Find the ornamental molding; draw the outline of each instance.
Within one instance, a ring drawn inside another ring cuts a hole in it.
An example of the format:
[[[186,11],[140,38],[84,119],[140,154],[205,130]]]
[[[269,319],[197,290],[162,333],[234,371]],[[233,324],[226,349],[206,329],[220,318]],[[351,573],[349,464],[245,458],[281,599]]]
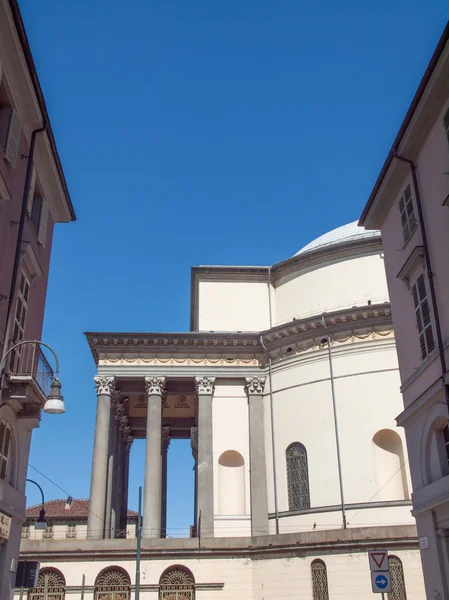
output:
[[[263,393],[266,379],[262,377],[246,377],[245,379],[246,383],[245,388],[248,396],[253,395],[262,395]]]
[[[111,376],[94,376],[94,380],[96,388],[97,395],[107,395],[111,396],[115,390],[115,377]]]
[[[99,360],[99,365],[116,364],[125,365],[129,364],[138,365],[145,365],[168,366],[172,365],[201,366],[228,366],[226,365],[249,366],[258,365],[260,360],[256,357],[247,358],[220,358],[214,359],[210,358],[178,357],[173,357],[163,358],[154,356],[152,357],[127,357],[114,355],[112,356],[107,356]]]
[[[206,377],[196,376],[195,379],[195,388],[198,395],[213,395],[215,386],[216,377]]]
[[[153,395],[157,395],[162,396],[165,390],[166,381],[166,377],[145,377],[145,386],[146,392],[148,396]]]
[[[171,436],[170,427],[166,426],[162,428],[161,436],[162,444],[162,448],[165,453],[168,449],[170,444],[171,438]]]
[[[197,459],[198,443],[198,428],[196,427],[192,427],[191,430],[191,443],[192,455],[196,463]]]

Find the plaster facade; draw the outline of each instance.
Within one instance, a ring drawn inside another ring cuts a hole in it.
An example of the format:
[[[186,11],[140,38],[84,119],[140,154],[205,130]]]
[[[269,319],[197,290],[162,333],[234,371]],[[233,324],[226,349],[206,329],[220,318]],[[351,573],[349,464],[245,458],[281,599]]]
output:
[[[449,251],[449,27],[447,26],[433,56],[364,211],[360,222],[368,229],[381,229],[385,251],[385,264],[392,309],[400,371],[403,408],[396,421],[405,431],[407,441],[413,491],[413,510],[420,538],[427,597],[449,597],[449,564],[448,555],[449,523],[449,468],[445,445],[445,433],[448,421],[449,377],[447,370],[449,335],[449,287],[447,281],[447,258]]]

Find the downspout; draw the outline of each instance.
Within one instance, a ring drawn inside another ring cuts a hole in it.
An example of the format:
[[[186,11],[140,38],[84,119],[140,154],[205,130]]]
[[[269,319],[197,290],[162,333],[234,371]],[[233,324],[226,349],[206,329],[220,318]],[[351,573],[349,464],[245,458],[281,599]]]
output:
[[[418,182],[415,163],[411,160],[398,154],[396,147],[393,151],[393,155],[399,160],[406,163],[410,166],[415,194],[416,203],[418,211],[419,223],[423,243],[425,260],[428,278],[433,312],[434,316],[437,339],[442,375],[442,379],[445,392],[445,399],[449,411],[449,386],[445,383],[446,365],[442,335],[437,301],[434,282],[434,274],[432,269],[428,243]]]
[[[334,426],[336,443],[338,471],[341,503],[343,528],[346,530],[347,526],[346,509],[345,505],[342,472],[341,456],[340,447],[338,422],[337,413],[334,380],[331,343],[331,339],[329,333],[328,333],[324,315],[322,315],[322,323],[326,331],[326,337],[328,348],[328,355],[330,375],[332,399],[333,405]]]
[[[277,481],[277,475],[275,455],[275,440],[274,417],[273,392],[272,377],[272,361],[268,350],[264,344],[262,335],[260,335],[260,342],[268,357],[268,369],[270,396],[270,408],[271,430],[272,461],[273,467],[273,480],[274,498],[275,520],[275,528],[276,534],[279,534],[279,515],[278,504]],[[272,324],[272,314],[271,291],[271,267],[268,267],[268,284],[269,306],[269,324],[271,330]]]
[[[20,216],[13,268],[10,290],[8,300],[8,305],[5,324],[3,349],[2,352],[2,359],[7,352],[9,345],[9,338],[11,327],[10,318],[16,290],[19,269],[21,249],[28,198],[32,175],[36,138],[38,134],[44,132],[47,128],[47,123],[44,119],[43,126],[32,131],[26,175]]]

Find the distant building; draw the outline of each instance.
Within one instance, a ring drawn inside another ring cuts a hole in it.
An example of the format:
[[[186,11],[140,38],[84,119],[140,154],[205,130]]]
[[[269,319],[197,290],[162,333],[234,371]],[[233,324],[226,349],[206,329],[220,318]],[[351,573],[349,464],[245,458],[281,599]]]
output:
[[[43,320],[54,224],[74,221],[75,216],[56,147],[45,104],[16,0],[0,0],[0,357],[4,356],[13,343],[22,340],[40,340]],[[0,528],[0,598],[8,600],[15,581],[15,560],[18,556],[22,525],[25,519],[25,483],[32,430],[39,425],[40,411],[52,379],[52,369],[38,345],[26,345],[9,355],[7,359],[0,398],[0,516],[6,525]],[[35,141],[34,152],[31,141],[34,137]],[[47,129],[39,131],[45,123]]]
[[[103,332],[86,334],[96,365],[97,415],[86,539],[22,539],[21,557],[41,562],[41,586],[30,595],[43,600],[45,578],[56,582],[49,600],[80,599],[84,574],[84,598],[129,600],[135,595],[136,539],[123,539],[127,508],[129,448],[135,438],[146,439],[146,464],[141,466],[144,482],[141,600],[194,600],[195,596],[223,600],[250,598],[266,600],[294,596],[309,600],[372,597],[368,549],[389,549],[394,595],[389,600],[422,600],[424,592],[416,530],[411,508],[407,453],[403,431],[395,427],[395,418],[402,408],[396,350],[379,232],[367,232],[352,222],[319,238],[292,257],[271,267],[207,266],[192,269],[191,332],[181,333],[125,333]],[[190,439],[195,465],[192,482],[196,505],[189,524],[195,537],[184,539],[167,528],[167,451],[171,439]],[[334,387],[338,428],[334,419],[332,383]],[[340,451],[341,479],[337,448],[337,431]]]
[[[75,539],[79,540],[86,539],[87,535],[88,507],[89,501],[86,499],[69,499],[67,500],[58,499],[49,501],[44,504],[45,516],[47,526],[46,530],[36,530],[34,527],[43,505],[39,504],[26,509],[26,521],[22,529],[22,539],[34,540],[51,539],[57,541],[68,539]],[[127,510],[126,528],[121,534],[122,537],[131,538],[136,538],[137,513],[135,511]]]
[[[385,251],[385,263],[396,337],[404,406],[396,422],[405,429],[413,488],[413,514],[416,518],[426,585],[427,598],[449,598],[449,431],[448,416],[449,394],[449,286],[448,269],[449,247],[449,28],[448,24],[430,62],[361,217],[360,224],[369,229],[381,229]]]

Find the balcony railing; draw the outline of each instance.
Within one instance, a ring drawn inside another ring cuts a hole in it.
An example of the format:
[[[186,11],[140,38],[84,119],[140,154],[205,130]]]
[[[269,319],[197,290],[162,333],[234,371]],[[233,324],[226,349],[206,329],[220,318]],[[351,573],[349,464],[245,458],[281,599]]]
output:
[[[51,384],[54,378],[54,372],[41,348],[40,344],[35,342],[22,345],[12,351],[9,358],[7,371],[9,376],[28,378],[32,378],[40,388],[44,395],[48,396],[51,389]]]

